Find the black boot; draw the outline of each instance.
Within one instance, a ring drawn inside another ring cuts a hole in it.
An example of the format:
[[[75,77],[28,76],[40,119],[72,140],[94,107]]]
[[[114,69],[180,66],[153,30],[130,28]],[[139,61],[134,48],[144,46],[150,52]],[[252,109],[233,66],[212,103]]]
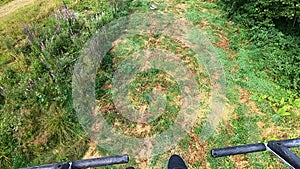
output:
[[[176,155],[172,155],[169,160],[168,163],[168,169],[187,169],[187,167],[184,161],[180,156]]]

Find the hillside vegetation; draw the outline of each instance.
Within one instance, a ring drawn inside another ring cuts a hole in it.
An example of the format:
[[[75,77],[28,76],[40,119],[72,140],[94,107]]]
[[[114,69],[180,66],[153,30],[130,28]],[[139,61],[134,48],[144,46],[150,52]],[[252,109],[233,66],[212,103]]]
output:
[[[112,154],[99,146],[94,146],[95,152],[89,154],[89,150],[93,149],[93,141],[80,124],[73,106],[72,89],[72,75],[74,66],[84,45],[99,28],[118,18],[135,13],[154,12],[172,13],[176,16],[185,18],[206,35],[213,45],[226,74],[226,101],[222,120],[211,137],[203,142],[198,140],[202,137],[207,111],[197,118],[197,122],[190,133],[172,150],[148,159],[137,159],[133,157],[128,165],[105,168],[125,168],[131,165],[137,168],[165,168],[168,157],[173,153],[181,154],[190,168],[248,168],[284,168],[284,164],[268,153],[259,153],[216,159],[210,158],[210,150],[214,148],[240,144],[262,142],[274,139],[284,139],[300,137],[300,3],[296,0],[242,0],[238,1],[224,0],[178,0],[170,1],[156,0],[152,1],[140,0],[96,0],[64,1],[56,0],[54,1],[39,1],[14,11],[0,18],[0,164],[0,168],[17,168],[80,159],[85,156],[104,156]],[[131,96],[136,109],[148,106],[150,91],[160,85],[166,93],[167,103],[166,112],[154,121],[148,124],[133,123],[119,114],[113,103],[111,87],[114,71],[122,59],[126,58],[139,49],[156,48],[167,50],[177,54],[196,75],[200,91],[208,95],[213,86],[205,65],[200,65],[195,62],[195,53],[180,43],[164,35],[145,34],[130,37],[126,40],[118,42],[110,52],[106,54],[97,73],[95,88],[97,103],[107,122],[120,131],[132,136],[143,137],[160,133],[172,126],[180,108],[179,103],[180,93],[177,82],[164,72],[153,69],[136,74],[136,78],[132,83]],[[209,106],[208,99],[203,98],[205,112]],[[0,5],[5,7],[10,1],[1,1]],[[154,3],[158,8],[150,9]],[[293,149],[299,155],[300,149]]]

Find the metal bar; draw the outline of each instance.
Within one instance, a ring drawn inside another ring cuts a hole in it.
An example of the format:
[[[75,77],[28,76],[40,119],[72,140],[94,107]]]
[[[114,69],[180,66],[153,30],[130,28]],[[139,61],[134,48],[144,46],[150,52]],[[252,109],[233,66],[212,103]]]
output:
[[[298,139],[283,140],[276,141],[279,142],[284,146],[288,148],[296,147],[300,147],[300,138],[296,138]]]
[[[46,165],[38,166],[23,168],[18,168],[21,169],[69,169],[70,164],[67,162],[63,162],[59,163],[51,164]]]
[[[121,164],[128,163],[129,159],[129,156],[127,155],[122,155],[120,156],[114,156],[99,158],[90,159],[82,160],[73,161],[71,164],[71,169],[83,169],[93,167],[107,166],[108,165]]]
[[[271,151],[271,152],[277,156],[284,162],[291,167],[292,167],[296,169],[300,169],[300,158],[295,154],[291,151],[290,151],[288,147],[284,146],[284,144],[282,144],[282,141],[272,141],[268,142],[267,146]]]
[[[232,155],[243,154],[255,152],[265,151],[266,149],[266,148],[265,144],[261,143],[257,143],[259,144],[250,144],[238,146],[228,147],[224,148],[214,149],[211,151],[212,156],[216,158],[216,157],[220,157]]]
[[[129,161],[129,156],[127,155],[121,155],[119,156],[114,156],[98,158],[81,160],[74,161],[70,163],[66,162],[64,162],[52,164],[45,165],[32,167],[24,168],[19,168],[22,169],[83,169],[93,167],[107,166],[108,165],[121,164],[128,163]]]

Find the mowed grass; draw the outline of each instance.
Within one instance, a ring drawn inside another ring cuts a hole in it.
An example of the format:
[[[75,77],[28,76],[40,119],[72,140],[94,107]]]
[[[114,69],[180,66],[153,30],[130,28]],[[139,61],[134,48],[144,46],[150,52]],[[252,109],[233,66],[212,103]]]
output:
[[[14,0],[3,0],[1,1],[0,2],[0,6],[2,6],[9,3],[10,2]]]
[[[0,43],[0,72],[5,68],[7,64],[14,62],[16,63],[16,66],[22,66],[22,61],[24,56],[20,53],[18,51],[29,43],[27,39],[26,35],[24,31],[24,28],[29,25],[33,25],[39,23],[50,14],[53,13],[54,9],[58,8],[61,1],[55,0],[53,1],[38,1],[16,10],[0,18],[0,38],[2,39]]]
[[[250,154],[224,158],[215,159],[210,156],[210,150],[214,148],[244,144],[250,143],[265,142],[271,140],[295,138],[299,137],[299,109],[295,106],[287,111],[291,113],[283,114],[276,112],[278,108],[262,95],[264,92],[269,97],[288,98],[289,94],[296,93],[292,91],[287,95],[285,89],[280,88],[265,76],[254,75],[250,65],[246,61],[251,52],[247,53],[249,44],[243,43],[248,41],[244,33],[238,34],[235,31],[244,31],[232,22],[225,19],[215,3],[190,1],[167,1],[169,2],[158,1],[152,2],[158,6],[158,10],[172,13],[180,17],[185,17],[206,34],[214,45],[217,52],[226,72],[227,84],[227,101],[225,111],[226,115],[213,136],[205,142],[200,142],[203,126],[203,118],[199,117],[198,122],[190,134],[184,139],[173,149],[161,155],[156,156],[151,159],[144,159],[137,162],[137,168],[164,168],[170,155],[174,153],[180,154],[188,164],[190,168],[221,168],[252,168],[285,168],[284,164],[268,152]],[[130,55],[134,49],[139,49],[147,42],[147,37],[141,41],[137,38],[130,41],[126,48],[119,53],[113,52],[114,58],[116,54],[123,58]],[[140,78],[137,85],[133,82],[133,88],[138,90],[152,83],[157,82],[150,72],[145,72],[146,78]],[[115,118],[117,113],[113,111],[111,116],[107,115],[107,119],[113,123],[119,118]],[[136,97],[135,101],[140,101],[137,105],[144,102],[137,99],[144,98],[144,93],[140,91]],[[145,3],[139,8],[139,11],[148,11],[149,3]],[[133,126],[126,126],[125,129],[137,132],[135,123]],[[149,132],[154,127],[145,125],[144,132]],[[165,119],[159,119],[164,121],[160,125],[168,127],[169,126]],[[175,42],[168,42],[166,46],[172,47]],[[158,47],[165,44],[161,43],[156,43],[153,47]],[[201,65],[194,65],[189,68],[196,68]],[[299,154],[299,148],[292,149]],[[237,45],[240,50],[234,50]],[[103,98],[100,102],[106,101]],[[170,119],[175,118],[166,116]]]
[[[138,168],[165,168],[169,157],[172,153],[180,154],[188,164],[189,168],[285,168],[284,164],[272,155],[266,152],[215,159],[210,156],[210,149],[215,148],[250,143],[262,142],[274,139],[283,139],[299,137],[300,125],[299,127],[300,111],[293,102],[289,103],[289,98],[296,92],[284,90],[263,75],[256,75],[251,67],[251,61],[248,56],[252,54],[248,47],[247,38],[243,33],[243,29],[225,19],[215,3],[207,2],[200,2],[195,0],[187,1],[157,1],[148,2],[144,1],[135,1],[131,3],[135,12],[148,12],[152,3],[158,6],[158,11],[168,12],[187,19],[204,32],[214,45],[224,68],[227,82],[225,114],[214,135],[205,141],[201,141],[204,124],[209,107],[209,100],[199,108],[200,114],[192,131],[173,149],[163,154],[155,156],[150,159],[139,159],[131,158],[130,164]],[[174,78],[162,71],[155,69],[150,69],[137,73],[131,84],[129,95],[132,103],[136,109],[150,109],[151,91],[158,89],[164,92],[167,99],[166,110],[158,118],[142,124],[128,120],[121,115],[113,105],[111,84],[114,72],[122,61],[137,51],[149,48],[157,48],[167,50],[176,54],[196,75],[200,91],[209,98],[211,87],[209,74],[205,71],[205,65],[199,65],[195,60],[195,53],[173,40],[163,35],[138,35],[119,42],[104,59],[101,67],[98,71],[96,82],[96,95],[100,110],[107,120],[115,129],[128,135],[142,138],[161,133],[172,126],[180,108],[181,93],[178,85]],[[52,11],[57,8],[59,3],[45,1],[19,10],[14,13],[15,17],[11,15],[0,21],[1,36],[9,40],[1,43],[1,50],[0,63],[1,67],[22,65],[22,54],[14,51],[15,47],[26,45],[26,38],[22,31],[24,25],[41,20]],[[56,154],[65,160],[67,155],[77,152],[61,146],[52,150],[61,153],[66,149],[65,154]],[[100,156],[113,155],[100,148],[98,148]],[[33,164],[43,161],[47,161],[47,156],[38,158]],[[277,111],[287,104],[292,105],[285,111]],[[63,116],[63,111],[52,116]],[[296,148],[295,152],[300,154],[300,149]],[[125,168],[123,166],[105,168]],[[23,13],[29,13],[24,18]],[[83,154],[78,154],[79,159]]]
[[[143,115],[148,118],[147,123],[139,123],[130,121],[120,114],[114,105],[112,97],[112,82],[113,74],[117,69],[125,58],[127,58],[134,53],[149,48],[164,49],[176,53],[176,55],[184,61],[183,63],[193,71],[198,80],[199,89],[202,95],[209,97],[209,78],[204,69],[204,65],[198,65],[194,52],[187,48],[183,48],[180,44],[169,38],[164,36],[142,36],[138,35],[131,38],[126,41],[122,41],[103,59],[103,69],[100,69],[96,81],[96,94],[100,109],[108,121],[114,126],[122,130],[124,133],[138,137],[152,136],[163,132],[173,125],[180,109],[180,105],[182,98],[180,86],[172,76],[161,70],[151,68],[137,73],[130,83],[128,96],[132,106],[137,110],[150,113]],[[153,91],[161,92],[165,94],[165,105],[160,106],[164,109],[155,110],[155,107],[150,107],[153,100]],[[206,110],[208,106],[208,99],[203,103],[203,108],[199,107],[199,111],[203,110],[202,114],[205,114],[209,110]],[[156,115],[149,112],[156,113]]]

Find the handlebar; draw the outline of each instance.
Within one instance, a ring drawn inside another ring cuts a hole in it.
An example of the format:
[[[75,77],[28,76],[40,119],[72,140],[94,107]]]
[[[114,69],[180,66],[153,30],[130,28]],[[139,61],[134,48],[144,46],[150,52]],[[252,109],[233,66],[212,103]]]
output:
[[[219,157],[227,156],[231,155],[244,154],[248,153],[259,152],[267,150],[267,145],[264,143],[260,143],[256,144],[249,144],[237,146],[228,147],[224,148],[213,149],[211,152],[211,154],[214,158]],[[300,145],[300,138],[296,139],[295,139],[276,141],[271,141],[268,143],[272,143],[274,142],[279,143],[283,146],[289,148],[295,147],[299,147]]]
[[[64,162],[46,165],[32,167],[24,168],[19,168],[22,169],[83,169],[93,167],[107,166],[108,165],[121,164],[128,163],[129,159],[129,157],[126,153],[126,155],[114,156],[98,158],[88,159],[82,160],[78,160],[68,163],[69,162]]]
[[[288,148],[296,147],[300,147],[300,138],[295,139],[285,140],[274,141],[270,141],[267,143],[249,144],[229,147],[214,149],[211,150],[211,154],[213,158],[232,155],[243,154],[263,151],[268,150],[270,151],[284,162],[293,169],[300,168],[300,158],[295,154]],[[19,169],[83,169],[93,167],[97,167],[118,164],[123,164],[129,162],[129,157],[126,153],[126,155],[112,156],[108,157],[96,158],[92,159],[78,160],[71,162],[64,162],[46,165],[24,168]]]
[[[62,162],[60,163],[50,164],[39,166],[30,167],[26,168],[18,168],[21,169],[68,169],[70,165],[68,162]]]
[[[243,154],[255,152],[258,152],[267,150],[271,152],[279,158],[292,169],[300,169],[300,158],[295,154],[291,151],[290,152],[289,148],[296,147],[300,147],[300,138],[296,138],[298,139],[283,140],[275,141],[270,141],[267,143],[249,144],[237,146],[222,148],[216,149],[212,149],[211,153],[212,157],[217,158],[215,157],[220,157],[232,155]]]
[[[72,164],[72,169],[80,169],[94,167],[104,166],[117,164],[121,164],[128,163],[129,159],[129,156],[127,155],[123,155],[119,156],[107,157],[101,158],[89,159],[85,160],[81,160],[73,161]]]
[[[211,153],[214,158],[219,157],[227,156],[232,155],[243,154],[255,152],[265,151],[266,149],[266,148],[265,144],[261,143],[257,144],[250,144],[238,146],[228,147],[224,148],[214,149],[211,151]]]

